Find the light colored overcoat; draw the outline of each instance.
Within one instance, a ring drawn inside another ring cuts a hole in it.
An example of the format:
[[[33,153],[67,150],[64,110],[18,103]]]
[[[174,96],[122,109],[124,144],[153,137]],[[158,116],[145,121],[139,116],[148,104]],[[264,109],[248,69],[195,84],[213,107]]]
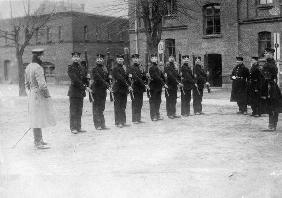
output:
[[[39,64],[35,63],[31,63],[26,67],[25,74],[25,86],[27,91],[28,97],[28,106],[29,120],[29,124],[30,128],[44,128],[56,125],[55,117],[55,113],[50,95],[47,86],[44,75],[43,68]]]

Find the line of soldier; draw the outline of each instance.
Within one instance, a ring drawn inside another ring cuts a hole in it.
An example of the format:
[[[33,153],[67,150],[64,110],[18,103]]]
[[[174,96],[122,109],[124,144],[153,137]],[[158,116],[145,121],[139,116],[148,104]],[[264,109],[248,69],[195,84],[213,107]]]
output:
[[[238,114],[242,114],[247,115],[247,105],[251,105],[252,112],[251,116],[259,117],[263,114],[269,114],[269,123],[268,128],[263,131],[275,131],[277,126],[279,113],[282,112],[282,97],[281,92],[277,83],[278,69],[275,62],[274,58],[274,54],[275,50],[271,48],[266,48],[264,54],[263,64],[258,64],[262,61],[259,61],[258,57],[251,57],[251,66],[252,64],[250,71],[243,63],[243,57],[236,57],[236,65],[232,72],[230,77],[232,81],[231,102],[237,102],[239,109]]]
[[[143,93],[146,92],[149,99],[150,109],[150,116],[152,121],[164,120],[160,113],[160,107],[163,87],[165,91],[167,116],[171,119],[182,117],[176,114],[177,93],[179,88],[181,92],[181,114],[184,118],[190,115],[190,109],[191,95],[193,91],[193,104],[194,112],[197,116],[203,114],[202,109],[202,99],[204,86],[207,80],[207,76],[201,64],[201,57],[196,57],[196,63],[194,69],[190,64],[190,60],[189,55],[182,56],[183,64],[179,70],[175,66],[175,60],[173,56],[169,56],[169,62],[162,72],[159,65],[157,54],[151,54],[151,65],[148,72],[145,72],[140,63],[140,58],[138,53],[131,56],[133,65],[125,69],[123,55],[117,55],[116,60],[116,65],[110,73],[104,66],[104,54],[97,54],[96,65],[92,70],[90,84],[87,78],[87,73],[80,63],[80,53],[75,51],[72,55],[73,63],[68,66],[68,74],[71,80],[68,94],[70,102],[70,129],[72,133],[86,132],[81,129],[81,120],[83,104],[83,99],[86,95],[85,91],[89,92],[90,99],[93,105],[93,117],[94,125],[97,130],[103,130],[108,129],[105,124],[104,112],[107,90],[111,93],[110,97],[114,102],[115,125],[120,128],[130,126],[126,124],[126,115],[127,95],[129,94],[132,101],[132,121],[134,124],[143,123],[141,119],[141,114],[143,103]]]

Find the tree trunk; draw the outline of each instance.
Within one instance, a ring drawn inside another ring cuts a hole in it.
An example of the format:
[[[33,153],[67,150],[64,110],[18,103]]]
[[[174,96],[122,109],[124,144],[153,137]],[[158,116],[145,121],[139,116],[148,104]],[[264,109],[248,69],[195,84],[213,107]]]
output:
[[[19,85],[19,96],[27,96],[25,89],[25,73],[23,65],[23,59],[22,56],[24,55],[19,52],[16,53],[16,54],[18,65],[18,75],[19,83],[18,81]]]

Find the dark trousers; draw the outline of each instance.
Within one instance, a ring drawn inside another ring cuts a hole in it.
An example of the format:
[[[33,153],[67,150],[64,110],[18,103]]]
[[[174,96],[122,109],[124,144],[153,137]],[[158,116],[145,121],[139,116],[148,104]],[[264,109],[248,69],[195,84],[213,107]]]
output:
[[[81,120],[83,105],[83,98],[75,98],[71,97],[69,98],[70,102],[70,130],[80,130],[81,128]]]
[[[238,101],[237,104],[239,108],[239,111],[242,112],[247,112],[247,106],[246,102]]]
[[[106,91],[103,93],[99,93],[95,94],[94,92],[93,97],[94,100],[92,105],[93,115],[93,120],[95,128],[101,127],[104,128],[105,126],[104,112],[105,108],[106,96]]]
[[[159,109],[160,111],[161,98],[162,90],[150,90],[150,94],[151,96],[149,100],[150,106],[150,115],[151,119],[156,118],[158,118],[160,116]]]
[[[132,101],[132,122],[137,122],[141,121],[141,111],[143,104],[143,92],[136,92],[132,93],[134,94],[134,99]]]
[[[277,126],[279,114],[278,112],[271,111],[273,112],[269,113],[269,127],[272,128],[276,128]]]
[[[254,115],[261,115],[260,103],[259,98],[257,99],[256,100],[252,102],[251,107],[253,116]]]
[[[115,120],[115,125],[119,125],[120,124],[124,125],[126,122],[126,114],[125,109],[126,111],[127,98],[127,94],[123,93],[116,93],[118,92],[114,93],[114,104]]]
[[[202,113],[202,104],[203,92],[203,88],[198,88],[198,91],[195,87],[193,90],[193,105],[194,113]]]
[[[42,132],[41,128],[33,128],[34,139],[34,143],[40,143],[38,142],[42,141]]]
[[[181,92],[181,115],[188,115],[190,114],[190,110],[191,94],[191,90],[184,90],[182,91]],[[182,92],[184,91],[184,93]]]
[[[177,96],[177,87],[174,89],[168,89],[168,95],[166,95],[166,104],[167,116],[174,116],[176,114],[176,110]]]

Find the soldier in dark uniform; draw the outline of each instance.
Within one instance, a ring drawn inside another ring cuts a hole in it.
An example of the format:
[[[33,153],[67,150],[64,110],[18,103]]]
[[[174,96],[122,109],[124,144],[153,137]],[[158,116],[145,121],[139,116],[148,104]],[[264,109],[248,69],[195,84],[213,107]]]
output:
[[[239,112],[236,113],[241,114],[247,115],[247,82],[249,78],[249,70],[243,63],[243,58],[241,57],[236,57],[236,66],[233,70],[231,75],[232,85],[231,97],[230,101],[233,102],[237,102],[237,104],[239,108]]]
[[[266,62],[263,66],[262,71],[263,78],[262,91],[261,98],[266,101],[267,107],[267,112],[269,115],[269,122],[268,129],[264,131],[275,131],[277,126],[279,113],[281,112],[281,103],[282,97],[281,92],[278,86],[277,81],[278,69],[276,65],[276,63],[273,57],[275,50],[270,48],[266,48],[265,50],[265,54]]]
[[[113,80],[114,82],[113,86],[114,100],[115,121],[115,125],[120,128],[127,126],[126,123],[126,111],[125,113],[126,108],[128,91],[132,91],[128,77],[125,70],[123,66],[124,60],[123,55],[117,55],[116,62],[117,60],[117,65],[113,68],[112,73]]]
[[[261,72],[259,68],[258,59],[258,57],[252,57],[251,62],[252,68],[251,66],[250,73],[249,83],[248,98],[249,103],[251,106],[252,112],[252,116],[257,117],[261,116],[260,104],[261,84],[262,76]]]
[[[196,84],[193,89],[193,105],[194,113],[195,115],[199,115],[203,114],[202,109],[202,104],[203,92],[205,84],[207,81],[207,75],[203,68],[202,69],[201,57],[197,57],[195,62],[194,71],[194,77]]]
[[[129,69],[128,74],[129,74],[129,78],[132,84],[133,94],[134,98],[132,98],[132,122],[135,124],[142,123],[141,118],[141,111],[143,104],[143,95],[146,90],[146,74],[141,70],[140,65],[139,54],[134,54],[131,56],[133,64]]]
[[[182,55],[183,66],[182,64],[180,75],[181,73],[181,79],[183,86],[183,88],[181,88],[181,115],[185,117],[189,116],[190,115],[190,111],[191,93],[192,89],[196,86],[195,81],[191,67],[190,65],[189,67],[190,58],[189,60],[189,55],[184,55],[183,57]]]
[[[164,120],[162,119],[164,118],[160,116],[160,112],[159,112],[161,101],[162,87],[165,86],[165,88],[168,88],[164,81],[164,76],[159,67],[158,66],[158,59],[156,54],[152,54],[151,57],[151,62],[152,64],[149,70],[149,77],[150,96],[151,96],[149,100],[150,106],[150,116],[152,121]]]
[[[83,105],[83,99],[86,95],[85,90],[90,91],[90,89],[86,83],[87,82],[85,79],[86,77],[80,64],[80,53],[76,52],[72,52],[72,58],[73,62],[72,64],[68,66],[68,74],[70,78],[71,82],[71,84],[69,88],[68,94],[70,102],[70,129],[72,133],[76,134],[79,132],[85,132],[87,131],[81,129],[81,120]]]
[[[175,60],[173,56],[170,56],[169,58],[169,62],[166,66],[164,70],[165,75],[166,79],[166,83],[168,87],[167,89],[166,100],[166,104],[167,116],[171,119],[178,118],[181,116],[176,115],[176,111],[177,95],[178,86],[183,87],[183,85],[180,81],[180,77],[175,67],[175,63],[174,62]]]
[[[93,117],[94,125],[97,130],[103,130],[107,129],[105,125],[105,121],[104,114],[107,91],[110,87],[109,81],[108,74],[103,68],[104,59],[104,55],[100,54],[97,54],[96,63],[98,64],[92,70],[92,75],[93,83],[91,84],[91,88],[94,101],[92,101],[93,103],[92,107],[93,111]]]

